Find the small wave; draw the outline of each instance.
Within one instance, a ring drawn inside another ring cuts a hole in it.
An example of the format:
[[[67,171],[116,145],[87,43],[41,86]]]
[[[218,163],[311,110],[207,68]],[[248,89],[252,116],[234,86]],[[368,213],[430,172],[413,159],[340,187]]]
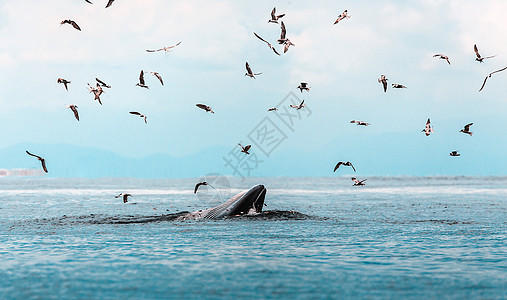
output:
[[[89,214],[91,215],[73,216],[64,216],[56,218],[46,218],[33,220],[32,222],[40,225],[47,224],[64,226],[71,224],[128,224],[151,223],[158,222],[179,221],[183,219],[181,217],[189,213],[188,211],[182,211],[182,212],[167,214],[146,216],[136,215],[118,215],[112,216]],[[285,211],[273,210],[255,214],[249,214],[233,216],[228,216],[221,219],[223,220],[289,220],[304,220],[314,218],[308,215],[295,211]],[[198,221],[204,221],[204,219],[198,219]]]
[[[447,219],[430,219],[426,220],[394,220],[396,221],[391,220],[381,221],[382,223],[395,224],[397,225],[402,224],[426,223],[440,224],[453,225],[464,225],[475,224],[474,222],[468,221],[453,220]]]
[[[289,211],[272,210],[268,211],[264,211],[261,213],[251,214],[247,214],[235,216],[228,216],[224,219],[243,219],[266,220],[304,220],[313,218],[314,217],[295,211]]]
[[[437,223],[450,225],[469,224],[473,224],[473,222],[461,221],[457,220],[453,220],[441,219],[443,220],[435,219],[430,219],[428,220],[416,220],[412,222],[415,223]]]
[[[146,223],[169,221],[173,221],[179,217],[188,213],[188,211],[185,211],[176,213],[149,216],[131,215],[117,215],[113,216],[90,214],[91,215],[71,216],[65,216],[54,218],[45,218],[32,220],[32,222],[39,225],[49,224],[50,225],[59,225],[63,226],[71,224],[123,224]]]
[[[108,217],[101,219],[93,220],[89,223],[96,224],[124,224],[147,223],[157,222],[174,221],[179,217],[189,213],[189,212],[185,211],[177,213],[169,214],[158,215],[150,216],[120,216]]]

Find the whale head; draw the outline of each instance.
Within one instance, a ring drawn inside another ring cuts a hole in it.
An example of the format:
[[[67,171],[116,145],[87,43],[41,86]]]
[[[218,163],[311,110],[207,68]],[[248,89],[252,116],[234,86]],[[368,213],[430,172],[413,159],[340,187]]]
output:
[[[234,196],[225,203],[223,204],[230,203],[228,206],[229,211],[229,215],[238,215],[245,214],[249,212],[253,209],[257,213],[263,212],[262,211],[265,199],[266,192],[266,188],[262,185],[256,185],[247,191],[238,194]]]
[[[214,219],[229,216],[233,216],[247,214],[251,212],[260,213],[262,211],[264,204],[266,192],[264,185],[256,185],[248,190],[237,194],[219,206],[209,209],[193,212],[179,218],[182,219]]]

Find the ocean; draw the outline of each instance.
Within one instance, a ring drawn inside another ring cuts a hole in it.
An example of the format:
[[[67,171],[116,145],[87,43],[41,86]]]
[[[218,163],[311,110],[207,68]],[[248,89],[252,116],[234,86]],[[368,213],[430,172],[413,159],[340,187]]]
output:
[[[0,299],[209,299],[239,298],[256,299],[393,299],[507,299],[507,177],[369,177],[365,186],[353,186],[350,177],[307,178],[235,178],[209,175],[207,179],[214,188],[202,186],[194,196],[193,189],[199,179],[140,179],[124,178],[64,179],[33,177],[0,177]],[[193,211],[218,205],[229,197],[256,184],[264,184],[267,189],[265,214],[233,217],[216,220],[175,220],[184,211]],[[132,194],[127,204],[115,196],[123,191]]]

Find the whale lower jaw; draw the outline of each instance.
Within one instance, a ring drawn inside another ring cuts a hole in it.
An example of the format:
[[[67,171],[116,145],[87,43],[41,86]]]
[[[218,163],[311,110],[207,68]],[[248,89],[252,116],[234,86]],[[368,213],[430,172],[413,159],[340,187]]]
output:
[[[186,214],[177,218],[179,220],[186,220],[209,219],[218,219],[222,218],[239,216],[246,215],[255,215],[259,213],[254,209],[253,208],[248,211],[249,212],[237,214],[228,214],[228,211],[223,212],[212,209],[201,210]]]
[[[257,185],[247,191],[239,193],[224,203],[216,207],[209,209],[197,211],[181,216],[177,219],[183,220],[202,219],[214,219],[223,218],[229,216],[236,216],[240,215],[261,213],[264,203],[266,192],[266,188],[262,185]]]

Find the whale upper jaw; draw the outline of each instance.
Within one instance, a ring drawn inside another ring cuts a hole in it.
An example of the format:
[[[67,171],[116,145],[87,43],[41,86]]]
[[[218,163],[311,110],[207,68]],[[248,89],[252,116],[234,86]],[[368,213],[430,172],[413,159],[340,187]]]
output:
[[[252,209],[257,213],[263,212],[262,211],[264,204],[266,192],[266,188],[262,185],[258,185],[253,187],[245,193],[241,195],[241,193],[233,197],[234,198],[239,195],[240,195],[236,201],[232,201],[232,206],[229,210],[229,215],[239,215],[249,213]]]
[[[180,219],[213,219],[246,214],[253,212],[257,213],[261,213],[264,205],[266,189],[263,185],[257,185],[245,192],[242,192],[234,196],[223,204],[213,208],[190,213],[179,218]]]

